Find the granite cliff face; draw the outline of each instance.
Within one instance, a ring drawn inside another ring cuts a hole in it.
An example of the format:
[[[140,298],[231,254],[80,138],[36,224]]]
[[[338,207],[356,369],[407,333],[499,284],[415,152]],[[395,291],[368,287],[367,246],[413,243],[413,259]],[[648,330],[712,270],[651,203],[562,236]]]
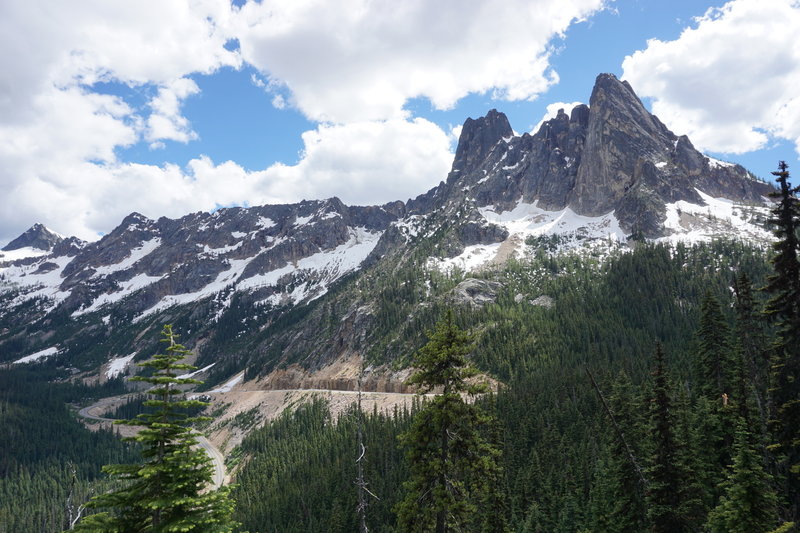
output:
[[[597,79],[589,105],[578,105],[568,114],[561,109],[556,117],[543,123],[537,132],[514,137],[505,115],[492,110],[485,118],[465,122],[452,170],[446,183],[411,202],[410,212],[424,211],[457,198],[478,208],[490,206],[498,213],[512,209],[521,202],[531,204],[549,212],[568,208],[578,215],[598,217],[612,212],[627,234],[638,232],[648,237],[660,237],[669,234],[669,228],[665,228],[666,204],[684,201],[700,205],[704,203],[697,189],[715,198],[721,197],[737,202],[761,204],[773,187],[756,179],[741,166],[713,160],[697,151],[686,136],[677,136],[645,109],[629,84],[618,80],[612,74],[601,74]]]
[[[486,268],[529,253],[527,241],[554,236],[576,248],[595,246],[625,248],[631,235],[670,240],[701,240],[724,234],[766,243],[770,236],[759,224],[765,217],[764,197],[773,189],[737,165],[713,160],[695,150],[688,138],[676,136],[643,106],[629,85],[606,73],[598,77],[589,104],[561,111],[532,134],[515,135],[505,115],[492,109],[485,117],[465,121],[450,174],[437,186],[414,199],[380,206],[348,207],[336,198],[292,204],[228,209],[155,220],[133,212],[114,230],[94,243],[61,238],[38,224],[3,249],[34,249],[26,258],[0,254],[0,363],[60,355],[67,363],[87,371],[112,358],[151,349],[161,323],[176,323],[204,361],[225,361],[214,369],[224,376],[249,364],[270,368],[295,362],[314,370],[342,357],[369,352],[392,359],[391,343],[372,334],[382,327],[375,315],[391,315],[392,298],[425,298],[412,290],[417,278],[453,267],[468,271]],[[474,303],[488,299],[498,288],[490,284],[482,287],[464,286],[454,293]],[[379,299],[374,287],[392,287]]]

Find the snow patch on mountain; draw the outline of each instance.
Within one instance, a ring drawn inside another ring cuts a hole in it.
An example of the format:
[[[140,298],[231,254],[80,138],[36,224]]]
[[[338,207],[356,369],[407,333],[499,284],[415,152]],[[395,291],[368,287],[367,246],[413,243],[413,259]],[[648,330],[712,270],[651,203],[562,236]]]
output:
[[[96,268],[93,277],[106,276],[115,272],[125,271],[134,265],[139,261],[157,249],[161,244],[161,239],[157,237],[144,242],[139,246],[131,250],[127,258],[120,262],[110,265],[101,266]]]
[[[254,259],[254,257],[243,259],[227,259],[228,269],[218,274],[214,281],[211,282],[199,290],[187,293],[166,295],[156,304],[135,317],[133,321],[137,322],[144,318],[173,306],[187,304],[217,294],[227,287],[235,285],[236,280],[241,276],[246,266]],[[230,298],[224,303],[229,304]]]
[[[106,305],[114,303],[128,296],[145,287],[163,279],[164,276],[149,276],[145,274],[139,274],[128,280],[120,283],[118,290],[110,293],[104,293],[100,295],[88,306],[72,313],[71,317],[77,317],[97,310]]]
[[[124,372],[137,353],[135,352],[127,356],[114,358],[110,360],[105,374],[108,379],[112,379],[120,375]]]
[[[166,295],[157,303],[134,318],[134,322],[173,306],[191,303],[215,295],[230,287],[238,291],[254,290],[279,286],[286,276],[291,276],[297,283],[293,284],[289,292],[280,292],[267,297],[266,302],[277,305],[289,302],[296,304],[307,299],[314,299],[326,293],[330,285],[343,276],[357,269],[377,245],[382,232],[371,232],[362,227],[350,228],[350,238],[347,242],[331,250],[319,252],[265,273],[252,275],[246,278],[241,277],[247,266],[255,257],[240,259],[225,259],[230,268],[218,274],[214,280],[199,290],[188,293]],[[221,304],[222,308],[217,312],[217,318],[230,303],[233,291]]]
[[[670,235],[659,240],[673,243],[680,242],[692,243],[709,241],[724,236],[741,239],[757,243],[769,243],[773,235],[762,225],[769,215],[769,206],[749,206],[735,203],[725,198],[715,198],[695,188],[706,205],[700,205],[682,201],[666,204],[666,213],[665,228],[672,231]]]
[[[32,257],[39,257],[51,253],[48,251],[32,247],[24,247],[9,251],[0,251],[0,263],[9,262]]]
[[[487,245],[473,245],[465,247],[464,252],[455,257],[441,259],[431,258],[428,262],[428,267],[437,269],[444,272],[451,272],[456,269],[466,272],[475,271],[486,265],[496,257],[502,244],[496,243]]]
[[[229,392],[238,384],[243,381],[244,377],[244,372],[241,372],[221,386],[209,391],[204,394],[219,393],[224,393]]]
[[[509,235],[503,243],[470,245],[461,254],[450,258],[430,258],[427,266],[443,271],[451,271],[457,268],[467,272],[478,270],[491,264],[503,262],[510,257],[524,257],[530,238],[558,237],[548,243],[551,254],[573,251],[586,252],[602,256],[614,249],[627,248],[628,235],[621,227],[613,212],[597,217],[578,215],[569,208],[551,212],[537,206],[538,201],[531,204],[520,201],[512,210],[498,211],[491,205],[477,209],[487,223],[501,226],[507,230]],[[680,242],[692,243],[705,242],[721,237],[740,239],[753,243],[769,243],[772,237],[763,224],[770,214],[768,205],[740,205],[726,198],[715,198],[695,188],[703,201],[703,205],[682,201],[666,204],[666,218],[664,225],[669,234],[656,241],[674,243]]]
[[[10,302],[8,309],[12,308],[28,300],[35,298],[43,298],[49,300],[47,307],[48,312],[53,309],[71,294],[67,291],[60,291],[60,285],[63,279],[62,273],[64,269],[74,258],[66,256],[48,257],[42,261],[26,265],[11,265],[0,268],[0,289],[7,289],[11,288],[19,290],[19,294]]]
[[[15,364],[20,364],[31,363],[36,362],[42,359],[55,355],[60,352],[59,348],[54,346],[45,349],[21,358],[13,362]]]
[[[479,213],[488,223],[500,226],[506,229],[509,235],[504,242],[491,244],[478,244],[465,247],[464,251],[456,257],[440,259],[432,258],[428,263],[429,267],[447,271],[457,268],[467,272],[477,270],[490,264],[502,262],[512,257],[524,256],[527,238],[551,235],[559,235],[564,237],[560,240],[559,251],[600,247],[607,249],[619,247],[628,240],[613,212],[597,217],[590,217],[577,214],[569,208],[556,211],[548,211],[537,206],[538,202],[530,203],[519,201],[512,210],[497,212],[493,206],[478,208]]]
[[[531,204],[520,201],[512,210],[498,213],[491,207],[478,208],[480,213],[486,221],[506,228],[511,236],[515,235],[524,237],[551,234],[562,234],[579,233],[586,239],[603,239],[621,242],[625,242],[626,236],[614,214],[610,213],[597,217],[590,217],[577,214],[569,208],[556,211],[548,211],[538,207],[538,201]]]

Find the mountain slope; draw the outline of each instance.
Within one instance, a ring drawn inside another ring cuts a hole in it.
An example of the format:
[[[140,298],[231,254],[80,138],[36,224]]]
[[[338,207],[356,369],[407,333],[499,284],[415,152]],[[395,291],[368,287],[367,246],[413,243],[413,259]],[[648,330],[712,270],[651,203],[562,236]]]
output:
[[[155,345],[160,323],[173,323],[204,365],[215,361],[213,382],[248,367],[251,377],[295,362],[312,371],[344,356],[362,352],[379,364],[400,359],[407,337],[420,323],[432,323],[436,308],[460,280],[440,271],[484,269],[527,254],[565,250],[587,250],[595,255],[626,248],[630,239],[707,240],[720,236],[738,237],[757,243],[767,242],[765,197],[772,189],[739,166],[715,161],[697,152],[686,137],[677,137],[644,108],[629,85],[605,73],[598,77],[589,105],[581,105],[544,123],[536,133],[515,136],[504,114],[492,110],[484,117],[465,121],[451,172],[440,185],[410,201],[370,207],[347,207],[336,198],[295,204],[226,209],[154,221],[134,212],[100,241],[87,244],[73,238],[58,241],[47,255],[10,261],[0,258],[0,361],[21,362],[56,356],[66,365],[97,373],[101,365],[135,354],[144,357]]]

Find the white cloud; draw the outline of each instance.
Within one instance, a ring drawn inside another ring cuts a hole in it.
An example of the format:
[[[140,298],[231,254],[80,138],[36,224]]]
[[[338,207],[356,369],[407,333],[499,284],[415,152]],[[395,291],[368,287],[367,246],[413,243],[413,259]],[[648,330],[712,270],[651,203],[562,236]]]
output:
[[[188,120],[181,114],[180,109],[182,101],[189,96],[200,92],[199,88],[193,80],[185,78],[180,78],[160,88],[157,96],[152,99],[149,105],[153,111],[147,120],[147,129],[144,136],[151,144],[151,148],[155,144],[164,144],[157,142],[163,140],[171,140],[185,143],[198,138],[197,133],[192,130]]]
[[[603,6],[603,0],[447,0],[432,2],[426,0],[382,1],[350,0],[331,2],[323,0],[276,0],[262,3],[249,2],[241,9],[237,31],[244,59],[273,79],[283,82],[292,93],[294,104],[312,120],[339,122],[403,118],[407,115],[403,107],[408,98],[427,96],[439,110],[449,108],[468,93],[490,91],[498,98],[513,100],[534,99],[559,79],[549,65],[551,39],[563,34],[571,24],[589,16]]]
[[[624,76],[641,96],[651,97],[653,112],[676,133],[689,135],[695,145],[704,150],[733,153],[743,153],[764,147],[772,136],[793,141],[800,153],[800,45],[792,35],[800,25],[800,4],[793,0],[734,0],[717,9],[710,9],[674,41],[651,40],[645,49],[625,58],[623,64]]]
[[[539,122],[531,129],[531,133],[536,133],[544,122],[553,119],[557,116],[559,110],[563,109],[566,114],[569,115],[575,106],[582,104],[582,102],[573,102],[569,103],[561,102],[556,102],[546,106],[545,113]]]
[[[66,234],[92,239],[114,227],[131,210],[153,217],[181,215],[219,205],[288,202],[336,195],[351,204],[374,204],[416,196],[445,177],[451,161],[454,130],[448,133],[403,109],[410,97],[428,97],[438,109],[449,108],[468,93],[487,92],[508,100],[534,99],[559,79],[549,65],[551,40],[602,7],[605,0],[445,0],[369,1],[277,0],[232,7],[229,0],[142,0],[135,2],[37,0],[0,3],[0,168],[0,242],[10,240],[37,220]],[[247,171],[233,161],[219,164],[200,154],[184,169],[176,165],[153,166],[117,161],[117,149],[145,141],[153,148],[165,147],[165,141],[188,142],[198,137],[181,106],[200,89],[189,76],[213,73],[225,66],[237,68],[247,60],[264,74],[251,82],[262,87],[278,110],[291,105],[322,125],[303,134],[304,151],[297,165],[275,164],[262,171]],[[125,85],[143,98],[96,93],[98,81]],[[241,52],[225,49],[230,39],[238,39]]]
[[[99,231],[108,231],[133,210],[154,218],[161,216],[179,217],[191,211],[210,210],[219,205],[234,205],[297,202],[303,199],[316,199],[337,196],[349,204],[378,204],[415,196],[433,186],[445,177],[452,159],[449,135],[425,119],[405,120],[399,119],[385,122],[362,122],[345,125],[323,125],[302,135],[305,146],[302,159],[295,165],[276,164],[264,170],[250,172],[232,161],[216,164],[206,156],[193,159],[185,170],[175,165],[158,166],[113,162],[57,164],[19,182],[16,189],[0,198],[0,227],[11,224],[14,214],[22,210],[62,233],[93,240]]]
[[[34,2],[0,2],[0,110],[0,240],[10,239],[26,228],[18,225],[41,221],[85,237],[92,237],[86,232],[111,229],[116,223],[99,226],[87,223],[98,211],[115,212],[140,194],[126,183],[119,186],[130,195],[114,206],[93,203],[107,184],[97,176],[114,177],[107,169],[117,168],[115,149],[146,139],[154,143],[168,139],[186,142],[195,136],[187,119],[180,114],[181,101],[198,90],[196,84],[184,76],[194,73],[211,73],[223,66],[237,67],[242,62],[237,52],[227,51],[224,46],[230,36],[228,29],[233,11],[228,0],[141,1],[131,2],[38,0]],[[118,97],[93,91],[92,84],[111,81],[121,83],[147,94],[156,88],[156,95],[145,108],[136,109]]]
[[[452,161],[449,136],[436,125],[422,118],[412,120],[366,121],[340,125],[321,125],[315,130],[305,132],[302,136],[305,148],[302,160],[295,166],[277,164],[264,171],[270,197],[287,201],[338,196],[346,203],[360,205],[382,203],[414,197],[435,185],[445,177]]]

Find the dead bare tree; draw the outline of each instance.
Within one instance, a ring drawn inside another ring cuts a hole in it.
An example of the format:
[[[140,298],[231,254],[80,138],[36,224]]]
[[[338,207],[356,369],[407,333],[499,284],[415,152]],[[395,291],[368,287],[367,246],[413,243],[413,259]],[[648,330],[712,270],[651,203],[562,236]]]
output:
[[[358,497],[357,512],[359,519],[359,533],[368,533],[368,529],[366,523],[366,512],[368,505],[367,494],[379,500],[379,498],[368,490],[364,476],[363,467],[363,463],[366,453],[366,449],[363,439],[363,422],[362,397],[362,383],[364,368],[364,363],[362,357],[357,384],[358,389],[357,404],[357,437],[358,441],[357,476],[355,484],[358,488]]]
[[[73,499],[77,482],[76,467],[70,463],[72,474],[69,491],[66,502],[67,524],[69,530],[73,530],[80,519],[85,509],[85,504],[80,504],[76,509]]]

